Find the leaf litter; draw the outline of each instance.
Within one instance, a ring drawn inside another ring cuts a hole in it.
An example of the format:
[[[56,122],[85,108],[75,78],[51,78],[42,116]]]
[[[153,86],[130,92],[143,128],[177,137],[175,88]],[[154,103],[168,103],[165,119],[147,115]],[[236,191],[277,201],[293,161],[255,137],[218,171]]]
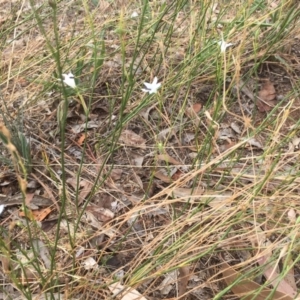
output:
[[[258,94],[258,97],[256,103],[257,106],[259,111],[262,112],[267,112],[271,111],[276,104],[276,91],[274,86],[270,80],[268,79],[266,79],[264,83],[262,85],[260,90]]]

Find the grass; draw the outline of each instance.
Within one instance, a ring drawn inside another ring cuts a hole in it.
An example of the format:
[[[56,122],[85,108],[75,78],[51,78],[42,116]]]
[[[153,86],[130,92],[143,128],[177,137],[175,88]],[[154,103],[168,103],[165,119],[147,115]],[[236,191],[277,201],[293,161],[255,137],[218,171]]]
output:
[[[30,4],[18,2],[5,7],[1,31],[1,107],[2,121],[10,132],[18,154],[7,147],[7,131],[2,127],[1,137],[4,142],[1,154],[1,193],[8,195],[24,192],[23,206],[27,218],[17,216],[17,206],[6,207],[1,220],[2,293],[9,299],[21,296],[28,300],[43,295],[48,299],[105,299],[122,298],[125,294],[136,300],[126,288],[149,299],[175,298],[180,299],[276,299],[284,294],[290,300],[297,295],[299,268],[298,214],[299,210],[298,182],[299,78],[299,8],[293,1],[223,1],[217,2],[184,0],[160,2],[156,1],[54,1],[40,3],[30,0]],[[60,206],[41,222],[24,204],[30,202],[29,193],[41,194]],[[266,112],[260,112],[256,103],[265,78],[269,78],[276,88],[276,105]],[[151,82],[156,75],[162,85],[156,94],[147,94],[141,91],[145,82]],[[63,83],[63,75],[72,71],[77,85],[75,89]],[[222,53],[218,41],[234,44]],[[14,184],[17,177],[22,189]]]

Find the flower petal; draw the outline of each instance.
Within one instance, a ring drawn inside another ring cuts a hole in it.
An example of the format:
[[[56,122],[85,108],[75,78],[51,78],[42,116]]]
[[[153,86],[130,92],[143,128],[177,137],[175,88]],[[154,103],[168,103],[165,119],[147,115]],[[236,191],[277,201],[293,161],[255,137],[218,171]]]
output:
[[[144,86],[145,85],[147,89],[152,89],[152,84],[150,83],[144,82]]]
[[[64,78],[63,82],[67,85],[71,87],[72,88],[76,88],[76,83],[74,77],[74,75],[70,72],[67,74],[62,74],[62,75]]]

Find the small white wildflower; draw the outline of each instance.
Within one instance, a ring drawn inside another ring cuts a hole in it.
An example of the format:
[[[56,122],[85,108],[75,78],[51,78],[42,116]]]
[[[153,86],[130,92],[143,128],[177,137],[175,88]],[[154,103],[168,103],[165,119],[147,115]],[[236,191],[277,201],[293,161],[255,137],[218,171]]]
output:
[[[5,206],[6,205],[0,205],[0,216],[4,210]]]
[[[139,14],[135,11],[131,14],[131,18],[134,18],[138,17]]]
[[[233,45],[232,43],[228,43],[223,40],[222,40],[218,42],[218,46],[219,45],[221,49],[221,53],[224,53],[228,47],[233,46]]]
[[[63,78],[64,77],[63,81],[64,83],[72,88],[76,88],[76,84],[75,82],[74,75],[70,72],[67,74],[62,74]]]
[[[159,88],[160,88],[161,84],[162,83],[158,83],[158,78],[156,77],[155,76],[152,83],[143,82],[146,87],[146,89],[143,89],[141,90],[147,93],[148,92],[150,94],[156,93]]]

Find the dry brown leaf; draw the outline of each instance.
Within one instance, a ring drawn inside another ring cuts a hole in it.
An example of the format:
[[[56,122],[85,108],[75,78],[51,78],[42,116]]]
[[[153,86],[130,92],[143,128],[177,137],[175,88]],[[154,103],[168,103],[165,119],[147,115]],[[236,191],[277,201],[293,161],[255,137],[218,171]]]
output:
[[[141,110],[141,112],[139,113],[144,119],[148,121],[149,117],[149,114],[152,109],[158,104],[156,103],[150,107],[146,109]]]
[[[230,125],[230,126],[233,130],[235,133],[239,134],[243,133],[242,132],[239,125],[235,122],[232,122]]]
[[[170,190],[168,194],[178,198],[188,197],[193,196],[195,197],[203,195],[204,191],[204,189],[200,187],[192,189],[193,188],[185,188],[175,187],[174,189]]]
[[[161,283],[158,288],[161,294],[165,296],[168,295],[173,288],[174,284],[177,280],[177,270],[173,270],[175,271],[168,272],[165,276],[164,280]]]
[[[90,212],[96,217],[98,221],[102,222],[106,222],[110,220],[114,217],[114,213],[107,209],[100,207],[90,205],[86,207],[86,211],[89,212]]]
[[[26,215],[25,212],[21,211],[19,212],[19,216],[22,217],[28,216],[31,220],[42,221],[50,214],[52,210],[49,207],[47,208],[36,210],[29,210]]]
[[[258,99],[256,100],[256,104],[259,111],[262,112],[268,112],[276,105],[275,98],[276,96],[276,92],[274,86],[268,78],[263,84],[258,94]]]
[[[202,104],[200,103],[196,103],[192,105],[192,107],[195,112],[196,113],[200,112],[200,111],[202,108]]]
[[[77,134],[85,131],[85,129],[89,129],[96,128],[100,127],[100,123],[93,120],[90,121],[86,123],[73,125],[72,128],[71,126],[73,132]]]
[[[108,287],[113,294],[114,295],[118,295],[118,299],[125,300],[146,300],[148,299],[143,296],[136,290],[132,288],[127,288],[129,287],[124,286],[118,282],[117,282],[109,285],[108,286]]]
[[[157,138],[158,140],[163,141],[164,141],[171,138],[176,134],[179,129],[179,127],[169,127],[171,128],[167,128],[158,133]]]
[[[81,146],[86,138],[86,133],[82,133],[78,139],[77,141],[78,145],[80,145]]]
[[[178,161],[169,155],[170,154],[164,153],[166,154],[161,154],[157,156],[158,160],[160,160],[176,165],[182,165],[182,163]]]
[[[297,215],[295,210],[294,208],[290,208],[287,214],[288,218],[289,219],[291,223],[295,224],[297,219]]]
[[[35,194],[33,193],[27,193],[25,197],[25,201],[26,205],[29,205],[30,207],[30,204]]]
[[[121,178],[123,171],[124,170],[120,169],[115,168],[113,169],[112,169],[110,173],[110,177],[113,181],[117,181],[117,180],[121,179]]]
[[[81,204],[86,198],[90,192],[93,186],[93,184],[88,181],[84,179],[81,179],[79,183],[80,188],[82,188],[79,193],[78,198],[78,204]],[[73,177],[67,179],[67,183],[71,185],[74,189],[75,190],[77,190],[77,178]]]
[[[234,285],[231,288],[232,292],[239,297],[247,300],[253,299],[253,295],[256,295],[255,300],[275,299],[286,300],[292,300],[292,297],[281,292],[266,288],[262,288],[260,285],[253,281],[245,278],[241,273],[235,271],[230,265],[224,261],[221,264],[221,268],[223,275],[224,279],[228,286]],[[243,277],[244,279],[239,281],[238,279]],[[260,291],[259,293],[258,295],[258,291]]]
[[[219,151],[222,152],[226,151],[227,150],[236,145],[236,142],[234,142],[230,140],[228,140],[228,142],[219,146]]]
[[[264,147],[261,142],[257,140],[257,139],[253,137],[254,138],[250,138],[247,140],[247,144],[258,148],[261,149],[265,148]]]
[[[233,200],[232,197],[232,192],[219,192],[219,195],[217,191],[205,191],[203,190],[201,195],[195,198],[202,203],[204,203],[215,209],[212,211],[220,213],[220,211],[224,212],[228,211],[232,209],[232,205],[231,205]],[[200,192],[201,194],[201,189]]]
[[[286,278],[281,278],[279,272],[278,263],[280,258],[284,257],[288,246],[284,246],[281,251],[279,259],[275,262],[272,261],[272,248],[274,248],[274,244],[268,239],[265,233],[262,229],[262,225],[254,222],[253,224],[255,227],[256,233],[255,237],[248,237],[254,247],[261,249],[268,249],[268,251],[264,250],[262,256],[258,259],[257,263],[264,268],[263,273],[266,279],[276,288],[278,292],[281,292],[292,297],[296,295],[296,289],[294,289],[292,285],[290,285]],[[271,263],[265,263],[269,261]]]
[[[177,170],[171,178],[172,178],[172,180],[176,181],[177,180],[183,176],[184,174],[181,170]]]
[[[29,82],[26,78],[22,77],[18,77],[20,78],[17,78],[16,83],[20,85],[22,87],[24,87],[28,85],[29,83]]]
[[[1,252],[0,255],[0,261],[2,265],[2,269],[4,274],[10,274],[11,270],[10,268],[11,266],[11,242],[12,232],[16,225],[16,222],[12,221],[14,222],[10,222],[8,229],[9,234],[4,235],[2,238],[2,243],[6,250],[5,252]]]
[[[135,155],[137,156],[134,156],[132,160],[135,166],[142,167],[144,159],[144,157],[142,156]]]
[[[190,270],[189,266],[187,266],[179,268],[178,283],[178,296],[180,296],[184,295],[187,289],[187,287],[190,275]]]
[[[57,211],[61,210],[60,209],[60,208],[50,188],[41,180],[33,173],[31,173],[31,176],[35,178],[44,189],[45,191],[49,196],[51,200],[56,207]]]
[[[202,104],[198,103],[194,104],[190,107],[185,110],[185,114],[190,118],[193,119],[199,116],[196,115],[200,112],[200,111],[202,108]]]
[[[284,278],[287,283],[291,286],[294,291],[297,291],[297,286],[295,280],[295,276],[294,267],[290,267],[289,271],[288,272]],[[289,265],[289,266],[293,265],[293,264],[292,260]]]
[[[81,204],[86,198],[89,194],[91,190],[94,185],[86,180],[81,180],[80,183],[80,187],[81,185],[82,189],[79,194],[78,199],[78,204]]]
[[[47,246],[45,244],[42,240],[36,239],[32,241],[33,246],[36,252],[39,256],[43,262],[46,269],[50,269],[51,267],[51,256]]]
[[[154,177],[155,177],[161,180],[166,183],[171,183],[172,181],[172,179],[168,176],[164,174],[163,173],[162,171],[158,171],[154,173]]]
[[[281,292],[294,298],[295,297],[297,293],[296,294],[297,288],[295,291],[292,287],[286,280],[285,278],[281,278],[279,273],[277,271],[277,264],[273,262],[266,264],[266,263],[269,259],[271,255],[265,255],[258,260],[258,263],[263,266],[264,266],[264,270],[263,273],[265,277],[270,283],[274,287],[276,287],[277,291]]]
[[[120,136],[120,141],[124,143],[124,144],[128,146],[133,147],[144,149],[146,149],[146,140],[137,134],[130,130],[123,130],[123,131]]]

